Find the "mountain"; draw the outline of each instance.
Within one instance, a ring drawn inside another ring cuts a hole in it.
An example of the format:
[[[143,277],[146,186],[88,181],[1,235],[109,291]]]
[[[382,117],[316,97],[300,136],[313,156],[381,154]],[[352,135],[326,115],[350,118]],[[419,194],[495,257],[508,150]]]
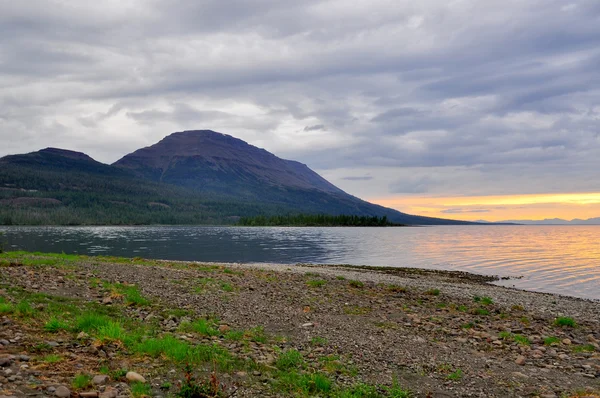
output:
[[[581,219],[566,220],[558,218],[538,220],[524,220],[504,221],[499,222],[501,223],[511,223],[527,225],[600,225],[600,217],[595,217],[597,218]]]
[[[204,224],[231,223],[242,216],[312,213],[383,216],[396,223],[425,225],[444,224],[469,224],[465,222],[409,215],[367,202],[343,192],[303,164],[281,159],[270,153],[233,137],[208,130],[176,132],[152,146],[135,151],[111,165],[100,163],[85,154],[61,149],[49,148],[37,152],[0,158],[0,224]]]

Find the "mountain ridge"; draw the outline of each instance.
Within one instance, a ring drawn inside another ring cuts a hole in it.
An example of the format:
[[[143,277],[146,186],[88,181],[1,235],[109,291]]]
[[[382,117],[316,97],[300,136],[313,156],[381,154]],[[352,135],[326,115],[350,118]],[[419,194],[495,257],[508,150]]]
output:
[[[84,153],[55,148],[49,148],[27,154],[4,156],[0,161],[0,223],[27,223],[28,217],[33,217],[37,223],[93,223],[97,224],[146,223],[229,223],[242,216],[302,213],[313,214],[386,216],[391,222],[414,225],[471,224],[467,222],[410,215],[367,202],[344,192],[300,162],[284,160],[269,152],[234,137],[209,130],[190,130],[171,134],[155,144],[132,152],[111,165],[98,162]],[[26,203],[53,203],[53,210],[24,208]],[[24,200],[21,196],[34,196],[39,200]]]

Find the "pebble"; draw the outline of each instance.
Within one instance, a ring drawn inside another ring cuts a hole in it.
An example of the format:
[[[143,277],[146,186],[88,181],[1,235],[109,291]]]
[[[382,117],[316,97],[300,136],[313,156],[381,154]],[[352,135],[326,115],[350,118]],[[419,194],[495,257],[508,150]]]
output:
[[[103,385],[107,383],[109,378],[107,375],[98,375],[93,378],[92,383],[95,385]]]
[[[517,365],[521,365],[521,366],[525,365],[526,359],[525,357],[521,355],[520,357],[519,355],[515,361],[515,362]]]
[[[69,398],[71,394],[70,390],[64,386],[58,386],[55,391],[55,395],[60,398]]]
[[[304,323],[303,325],[302,323],[302,328],[305,328],[314,327],[314,323]]]
[[[138,382],[145,383],[146,381],[144,377],[138,373],[131,371],[126,374],[126,379],[131,382]]]

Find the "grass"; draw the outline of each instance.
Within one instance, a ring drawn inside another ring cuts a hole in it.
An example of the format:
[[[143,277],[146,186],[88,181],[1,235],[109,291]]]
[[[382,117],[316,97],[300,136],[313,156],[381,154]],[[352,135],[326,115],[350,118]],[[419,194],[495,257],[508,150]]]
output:
[[[225,339],[231,341],[239,341],[243,340],[245,332],[240,330],[229,330],[224,336]]]
[[[345,306],[344,309],[344,313],[350,315],[365,315],[371,312],[371,310],[369,307],[351,306]]]
[[[91,384],[92,378],[90,375],[84,374],[80,374],[76,375],[72,382],[72,387],[77,390],[81,390],[86,388],[90,386]]]
[[[531,341],[525,336],[518,334],[513,334],[509,332],[503,331],[499,333],[499,337],[504,340],[509,341],[513,341],[521,345],[527,345],[527,346],[531,345]]]
[[[364,287],[364,283],[360,281],[356,280],[350,280],[348,283],[350,287],[357,288],[362,288]]]
[[[131,395],[135,398],[145,397],[148,396],[152,396],[152,390],[150,386],[144,383],[139,382],[135,382],[130,385],[131,391]]]
[[[301,353],[293,348],[282,353],[277,360],[275,364],[278,369],[283,370],[299,369],[302,368],[305,362],[303,357]]]
[[[488,310],[481,308],[477,308],[473,311],[475,315],[486,316],[490,314]]]
[[[221,289],[226,292],[232,292],[234,291],[234,287],[230,283],[224,282],[222,282],[221,285]]]
[[[584,345],[577,345],[572,347],[572,351],[576,353],[589,352],[594,352],[596,348],[595,347],[594,345],[590,344],[586,344]]]
[[[49,354],[40,359],[43,361],[43,362],[51,364],[61,362],[63,359],[64,358],[59,355],[55,354]]]
[[[313,279],[305,282],[310,287],[311,287],[315,288],[324,286],[326,283],[326,281],[324,280],[317,279]]]
[[[483,305],[490,305],[494,303],[493,299],[489,297],[485,296],[484,297],[474,296],[473,300],[478,303],[479,303]]]
[[[557,337],[549,336],[551,337],[548,337],[544,338],[544,344],[549,346],[553,344],[557,344],[560,343],[561,340]]]
[[[317,336],[316,336],[311,339],[310,344],[314,346],[324,346],[328,344],[328,340],[325,338]]]
[[[577,326],[576,322],[571,318],[569,317],[559,317],[555,319],[554,324],[555,325],[561,327],[571,327],[573,328]]]
[[[8,303],[0,303],[0,314],[9,314],[14,312],[14,308],[12,304]]]
[[[52,333],[56,333],[62,330],[65,331],[70,329],[69,325],[65,322],[60,320],[55,317],[54,317],[50,319],[50,320],[46,322],[44,326],[44,330],[45,330]]]
[[[448,380],[457,381],[462,379],[463,377],[463,373],[461,369],[458,369],[448,375],[447,378]]]
[[[386,286],[386,290],[390,292],[397,293],[403,293],[407,292],[407,288],[405,287],[393,284],[391,284]]]
[[[345,280],[347,279],[343,276],[340,275],[335,277],[337,278],[335,279],[340,280]]]
[[[21,317],[28,318],[33,317],[35,316],[37,311],[33,308],[29,302],[25,300],[23,300],[16,305],[14,313]]]
[[[430,289],[425,292],[426,295],[439,296],[441,292],[440,291],[439,289]]]

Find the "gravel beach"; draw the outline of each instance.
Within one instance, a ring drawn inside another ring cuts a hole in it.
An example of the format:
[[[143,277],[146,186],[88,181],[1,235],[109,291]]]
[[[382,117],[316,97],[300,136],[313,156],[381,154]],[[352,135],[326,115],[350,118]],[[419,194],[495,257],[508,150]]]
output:
[[[522,291],[489,284],[492,279],[463,273],[410,269],[382,269],[335,266],[264,264],[219,264],[69,256],[10,254],[0,255],[1,295],[7,309],[3,314],[0,335],[1,388],[7,396],[60,396],[68,388],[70,396],[139,396],[128,377],[116,371],[124,368],[143,376],[150,396],[173,396],[182,382],[181,366],[167,351],[157,354],[141,348],[148,337],[106,339],[92,330],[83,337],[75,327],[48,328],[48,321],[78,324],[66,315],[49,315],[56,296],[73,303],[118,311],[124,319],[151,325],[154,340],[171,336],[194,348],[209,343],[227,352],[228,358],[246,362],[245,367],[215,369],[215,361],[197,365],[195,370],[201,379],[213,371],[223,385],[223,396],[300,396],[391,397],[396,385],[410,397],[546,397],[597,396],[600,385],[600,303],[575,298]],[[93,376],[109,375],[103,385],[89,384],[82,388],[72,385],[77,374]],[[17,310],[20,300],[33,300],[32,307],[40,313],[32,321]],[[303,387],[289,381],[284,371],[314,381]],[[211,321],[214,333],[189,326],[199,319]],[[52,354],[66,359],[58,366],[48,366],[45,356]],[[294,368],[285,368],[283,359],[290,353],[298,353]],[[314,375],[323,375],[331,384],[327,387],[319,387]],[[33,348],[50,342],[51,350],[42,354]],[[135,289],[143,299],[130,299],[126,289]],[[359,386],[370,386],[374,395],[361,394]],[[233,331],[241,331],[235,339]]]

